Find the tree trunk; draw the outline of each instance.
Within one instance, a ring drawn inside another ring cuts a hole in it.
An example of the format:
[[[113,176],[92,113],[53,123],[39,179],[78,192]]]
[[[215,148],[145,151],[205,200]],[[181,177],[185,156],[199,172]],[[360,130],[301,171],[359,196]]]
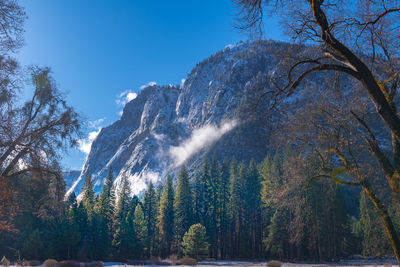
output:
[[[373,192],[370,185],[367,181],[363,185],[364,189],[366,193],[373,203],[377,210],[377,212],[382,221],[383,221],[384,227],[390,242],[393,248],[395,256],[396,256],[397,262],[400,262],[400,240],[397,232],[390,216],[383,202],[379,199],[378,198],[374,191]]]

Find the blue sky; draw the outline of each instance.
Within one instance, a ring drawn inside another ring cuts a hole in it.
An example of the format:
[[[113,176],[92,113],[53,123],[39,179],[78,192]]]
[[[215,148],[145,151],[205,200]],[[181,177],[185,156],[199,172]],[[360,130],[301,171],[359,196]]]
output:
[[[228,45],[247,39],[246,35],[234,29],[236,10],[230,0],[149,0],[20,0],[28,15],[25,35],[26,45],[17,56],[23,65],[35,64],[50,67],[60,89],[67,93],[68,103],[76,108],[86,119],[88,123],[84,133],[93,137],[99,128],[110,124],[119,118],[122,106],[115,103],[122,92],[137,92],[142,85],[152,81],[162,84],[179,84],[195,64]],[[73,149],[63,159],[63,166],[67,169],[80,169],[87,155],[77,149]],[[283,39],[276,19],[267,20],[265,39]]]

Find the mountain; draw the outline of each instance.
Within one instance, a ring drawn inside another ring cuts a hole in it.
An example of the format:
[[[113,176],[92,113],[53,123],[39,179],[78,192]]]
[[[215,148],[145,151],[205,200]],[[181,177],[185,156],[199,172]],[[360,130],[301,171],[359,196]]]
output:
[[[66,171],[62,173],[64,181],[65,181],[66,187],[67,192],[74,184],[79,177],[81,172],[82,171],[76,170],[69,170],[71,171]]]
[[[99,193],[110,166],[116,178],[115,183],[118,188],[124,175],[128,177],[134,194],[141,194],[149,181],[159,182],[168,174],[175,174],[183,163],[192,173],[200,169],[204,157],[215,154],[219,160],[235,158],[239,160],[248,161],[253,158],[258,161],[262,160],[269,149],[270,122],[271,118],[268,114],[268,109],[253,105],[260,96],[256,89],[258,82],[268,80],[280,62],[280,54],[288,48],[289,44],[272,41],[261,41],[257,42],[246,42],[228,46],[223,50],[196,65],[181,85],[160,86],[153,84],[141,89],[136,98],[127,103],[119,120],[102,129],[92,144],[91,149],[80,175],[68,192],[80,192],[85,175],[90,171],[95,181],[95,191]]]

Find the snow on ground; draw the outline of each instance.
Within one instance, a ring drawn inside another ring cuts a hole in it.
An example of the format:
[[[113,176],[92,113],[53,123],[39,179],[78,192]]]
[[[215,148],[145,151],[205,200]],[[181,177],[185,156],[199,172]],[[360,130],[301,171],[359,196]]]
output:
[[[336,266],[345,267],[352,267],[356,266],[369,267],[399,267],[396,265],[394,260],[348,260],[348,261],[329,263],[283,263],[282,267],[332,267]],[[234,266],[253,267],[266,267],[266,261],[261,262],[239,261],[200,261],[197,266],[206,267]],[[127,267],[133,267],[137,265],[128,265],[123,263],[115,262],[106,262],[104,266]],[[154,267],[159,267],[156,265],[151,265]],[[182,266],[187,266],[185,265],[179,265]]]

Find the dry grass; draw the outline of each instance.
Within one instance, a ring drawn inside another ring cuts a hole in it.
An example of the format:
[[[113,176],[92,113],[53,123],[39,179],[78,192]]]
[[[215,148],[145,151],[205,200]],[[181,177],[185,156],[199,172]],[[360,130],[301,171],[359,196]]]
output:
[[[22,264],[24,266],[39,266],[41,265],[40,261],[34,260],[24,260]]]
[[[193,258],[185,257],[186,258],[182,258],[178,261],[183,265],[197,265],[197,260]]]
[[[57,267],[77,267],[79,264],[76,262],[72,260],[65,260],[67,261],[62,261],[57,264]]]
[[[273,261],[268,261],[266,265],[268,267],[280,267],[282,266],[282,262],[275,260],[271,260]]]
[[[56,267],[56,266],[58,263],[58,261],[53,259],[48,259],[44,261],[43,264],[45,267]]]

